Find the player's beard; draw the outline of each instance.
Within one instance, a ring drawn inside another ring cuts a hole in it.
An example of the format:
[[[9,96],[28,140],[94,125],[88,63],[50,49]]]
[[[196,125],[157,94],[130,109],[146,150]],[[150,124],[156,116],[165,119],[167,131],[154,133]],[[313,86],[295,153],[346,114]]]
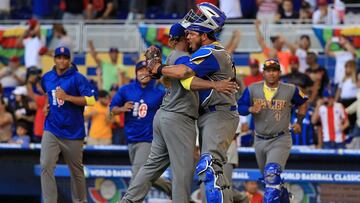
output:
[[[187,44],[186,51],[187,52],[190,54],[194,53],[194,51],[193,51],[191,46],[188,42]]]
[[[198,39],[200,40],[190,44],[190,49],[191,47],[192,52],[195,52],[202,46],[201,39]]]

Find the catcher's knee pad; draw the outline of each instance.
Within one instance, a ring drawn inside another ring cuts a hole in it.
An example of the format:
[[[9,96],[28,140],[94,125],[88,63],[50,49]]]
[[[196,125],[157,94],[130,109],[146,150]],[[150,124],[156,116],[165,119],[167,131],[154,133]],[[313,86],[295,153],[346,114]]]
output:
[[[211,155],[212,154],[202,154],[198,163],[196,166],[196,173],[198,174],[200,182],[204,182],[207,201],[207,202],[216,203],[222,203],[223,201],[223,197],[222,186],[218,183],[222,181],[220,180],[219,179],[219,174],[222,171],[217,169],[220,168],[221,170],[221,164],[220,167],[216,165],[215,161],[216,162]]]
[[[281,196],[282,190],[282,184],[283,182],[280,176],[282,172],[281,167],[278,163],[269,163],[265,166],[264,173],[265,190],[264,197],[264,203],[280,203]]]

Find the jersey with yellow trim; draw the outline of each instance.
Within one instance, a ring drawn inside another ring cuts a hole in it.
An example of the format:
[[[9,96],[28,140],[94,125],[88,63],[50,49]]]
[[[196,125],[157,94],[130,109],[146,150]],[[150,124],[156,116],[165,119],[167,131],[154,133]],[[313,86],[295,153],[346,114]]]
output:
[[[68,95],[77,96],[90,97],[94,97],[95,92],[92,88],[92,86],[84,76],[78,72],[77,67],[73,64],[66,72],[61,75],[57,75],[55,68],[48,72],[42,77],[41,84],[43,89],[46,93],[48,95],[49,111],[45,121],[44,130],[50,131],[53,134],[58,137],[68,139],[81,139],[85,137],[84,116],[83,117],[84,106],[74,105],[76,104],[56,98],[55,93],[56,89],[59,87],[65,91]]]
[[[253,115],[255,126],[255,130],[258,134],[265,135],[271,135],[276,134],[282,132],[288,133],[289,129],[291,114],[292,107],[297,107],[301,105],[307,101],[307,97],[299,90],[299,88],[291,84],[280,82],[277,90],[271,100],[267,100],[265,97],[265,94],[263,90],[264,86],[264,82],[262,80],[261,82],[255,83],[246,88],[238,102],[238,110],[241,115],[245,116],[249,114],[249,107],[250,107],[257,103],[257,104],[261,105],[261,109],[259,113]]]
[[[232,59],[230,55],[224,48],[224,47],[217,43],[201,46],[195,53],[193,53],[189,62],[185,64],[189,67],[195,72],[197,77],[207,80],[212,81],[216,81],[223,80],[235,77],[235,72]],[[201,107],[205,108],[211,106],[219,105],[232,106],[236,104],[235,94],[227,95],[229,94],[220,93],[214,90],[200,90],[199,93]]]
[[[165,95],[162,103],[161,108],[167,111],[179,113],[189,116],[193,118],[197,118],[198,116],[199,99],[198,92],[194,91],[186,90],[181,84],[180,80],[171,78],[164,79],[169,82],[169,86]],[[189,54],[183,51],[173,50],[169,55],[166,60],[166,64],[169,65],[183,64],[187,63],[190,59]]]
[[[272,88],[268,87],[264,82],[263,90],[265,97],[266,100],[269,101],[273,98],[277,90],[277,88]]]

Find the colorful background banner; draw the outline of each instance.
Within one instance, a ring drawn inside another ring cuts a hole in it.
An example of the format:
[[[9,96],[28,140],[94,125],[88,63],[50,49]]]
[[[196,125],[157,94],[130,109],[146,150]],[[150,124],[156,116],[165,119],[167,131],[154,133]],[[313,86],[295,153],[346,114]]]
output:
[[[323,48],[325,48],[326,42],[334,37],[345,36],[352,44],[356,49],[357,51],[357,55],[360,56],[360,26],[340,26],[342,27],[334,26],[314,26],[313,28],[314,32]],[[336,51],[341,50],[341,47],[336,43],[332,43],[331,47],[330,47],[332,51]]]
[[[7,64],[10,57],[17,56],[21,59],[21,63],[23,64],[24,58],[24,49],[23,45],[17,46],[17,41],[19,37],[23,35],[26,30],[27,29],[23,27],[7,28],[0,27],[0,62],[4,64]],[[51,41],[53,34],[52,28],[46,28],[42,27],[41,30],[41,38],[45,46],[48,46]]]

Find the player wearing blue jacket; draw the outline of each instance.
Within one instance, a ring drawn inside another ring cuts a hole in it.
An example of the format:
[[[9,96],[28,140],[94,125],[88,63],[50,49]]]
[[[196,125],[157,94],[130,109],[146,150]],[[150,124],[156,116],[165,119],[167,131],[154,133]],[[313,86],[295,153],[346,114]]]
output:
[[[155,85],[155,81],[148,77],[148,73],[145,61],[141,61],[136,64],[136,79],[135,81],[120,88],[112,100],[110,106],[111,113],[115,115],[125,111],[125,125],[124,129],[128,142],[129,155],[132,166],[132,180],[136,175],[140,168],[146,161],[149,155],[153,138],[153,120],[156,112],[160,107],[165,92]],[[154,182],[153,186],[163,191],[171,197],[171,182],[160,177],[158,180]]]
[[[71,63],[70,49],[63,47],[58,47],[55,51],[55,56],[54,58],[55,66],[42,77],[41,85],[48,98],[48,110],[45,122],[43,138],[41,144],[41,156],[40,154],[42,195],[45,203],[52,203],[57,202],[57,188],[54,173],[54,169],[60,153],[62,153],[63,157],[69,168],[71,173],[71,189],[73,202],[87,202],[86,195],[86,186],[82,162],[83,150],[83,141],[85,136],[85,132],[83,112],[85,105],[95,105],[94,91],[86,78],[78,72],[76,65]]]

